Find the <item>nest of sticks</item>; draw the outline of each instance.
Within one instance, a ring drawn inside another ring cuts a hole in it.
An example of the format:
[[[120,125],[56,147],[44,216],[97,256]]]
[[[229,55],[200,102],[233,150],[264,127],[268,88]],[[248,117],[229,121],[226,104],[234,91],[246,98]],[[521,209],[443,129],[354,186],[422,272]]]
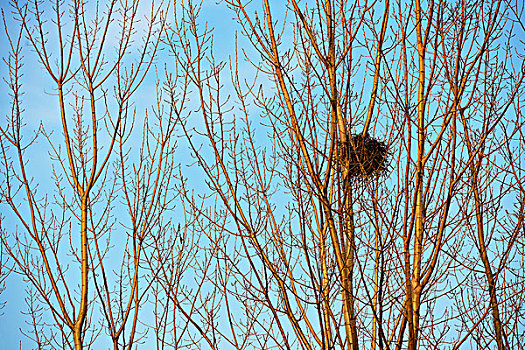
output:
[[[348,177],[366,177],[383,175],[387,168],[388,148],[385,143],[372,137],[367,134],[353,134],[348,142],[343,147],[342,159],[344,159],[344,163],[348,170]]]

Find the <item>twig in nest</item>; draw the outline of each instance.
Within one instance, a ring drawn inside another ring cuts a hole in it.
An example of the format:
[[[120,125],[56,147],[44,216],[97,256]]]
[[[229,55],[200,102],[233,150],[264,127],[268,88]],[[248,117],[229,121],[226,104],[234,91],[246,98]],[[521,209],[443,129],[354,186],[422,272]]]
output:
[[[366,177],[374,175],[381,175],[386,169],[386,161],[388,154],[388,150],[387,145],[383,142],[371,137],[367,134],[356,134],[351,136],[351,140],[344,146],[345,152],[343,152],[343,156],[347,167],[348,167],[348,176],[353,177]]]

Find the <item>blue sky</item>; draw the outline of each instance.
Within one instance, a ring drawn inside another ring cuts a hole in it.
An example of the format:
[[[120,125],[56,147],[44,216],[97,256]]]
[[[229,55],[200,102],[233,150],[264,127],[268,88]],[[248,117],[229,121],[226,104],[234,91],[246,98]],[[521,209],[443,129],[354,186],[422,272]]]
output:
[[[24,47],[25,65],[23,69],[25,95],[23,101],[26,110],[25,115],[28,130],[37,129],[42,122],[48,130],[54,130],[60,125],[57,105],[53,90],[50,86],[51,80],[36,61],[35,54],[27,44]],[[24,293],[25,284],[14,274],[9,280],[7,290],[0,296],[0,300],[7,300],[7,304],[3,311],[4,315],[0,316],[0,350],[18,348],[19,341],[23,342],[23,349],[29,348],[29,342],[20,334],[19,329],[25,329],[27,318],[20,312],[25,310]],[[222,4],[217,5],[215,0],[205,0],[203,6],[200,18],[200,25],[204,26],[204,21],[208,21],[214,29],[214,48],[217,60],[227,60],[234,55],[235,24],[232,18],[232,13]],[[52,166],[48,156],[49,144],[41,137],[36,145],[29,150],[28,158],[36,180],[40,183],[42,193],[53,187],[49,175]],[[151,103],[155,98],[155,77],[153,68],[149,75],[133,98],[138,115],[144,115],[144,111],[149,108]],[[196,188],[203,178],[202,173],[194,168],[184,168],[185,174]],[[9,113],[8,99],[6,85],[2,84],[0,88],[0,103],[2,116]],[[251,79],[254,75],[250,64],[242,60],[241,56],[240,68],[241,78]],[[14,230],[16,225],[9,213],[2,206],[0,213],[7,218],[2,224],[5,228]],[[191,161],[187,156],[187,150],[181,147],[176,157],[184,164]],[[169,59],[165,52],[161,52],[157,61],[157,67],[162,75],[164,61]],[[0,35],[1,55],[5,57],[8,48],[4,34]],[[247,41],[239,34],[239,46],[248,50],[249,55],[255,53],[249,51]],[[225,79],[224,95],[232,92],[230,83]],[[6,65],[0,65],[0,72],[3,78],[6,74]],[[258,134],[259,142],[264,143],[266,134]],[[14,24],[7,15],[9,28],[14,29]],[[266,87],[271,88],[270,82],[266,80],[262,82]],[[361,88],[363,81],[356,81],[356,87]],[[4,0],[1,4],[2,8],[6,8],[7,4]],[[61,130],[56,130],[58,136]]]
[[[37,62],[36,55],[26,41],[23,48],[24,63],[23,72],[23,90],[25,94],[22,102],[25,109],[24,118],[26,124],[26,131],[30,134],[32,130],[37,130],[41,123],[50,131],[60,134],[60,118],[55,91],[51,87],[52,80]],[[0,297],[0,301],[8,301],[0,317],[0,350],[9,350],[18,348],[20,343],[23,349],[29,349],[32,344],[28,339],[21,334],[20,329],[27,329],[29,319],[23,314],[27,309],[25,298],[25,290],[27,286],[19,276],[12,274],[8,280],[7,288]],[[211,22],[216,29],[215,44],[215,52],[223,59],[229,57],[233,51],[234,44],[233,25],[230,12],[223,6],[218,6],[215,1],[206,1],[202,9],[201,18]],[[52,190],[53,184],[49,176],[52,163],[48,160],[49,144],[42,136],[26,155],[30,168],[34,171],[33,175],[40,185],[40,193]],[[138,114],[142,115],[155,99],[155,70],[151,68],[150,73],[134,97],[135,106]],[[0,102],[2,118],[9,113],[9,106],[10,100],[6,84],[2,83],[0,87]],[[5,230],[14,231],[17,224],[10,212],[3,207],[0,214],[4,217],[2,224]],[[5,12],[9,30],[15,32],[16,28],[10,14],[11,9],[7,1],[1,0],[0,5]],[[5,34],[2,29],[0,37],[1,57],[7,57],[9,48]],[[163,60],[170,60],[162,51],[156,61],[162,79],[164,64]],[[3,78],[7,76],[7,70],[5,64],[0,64],[0,72]],[[141,13],[145,14],[148,10],[148,2],[142,1]],[[139,25],[137,29],[141,30],[144,26]],[[192,177],[190,172],[188,176]]]
[[[42,124],[48,132],[54,132],[54,139],[60,139],[61,132],[60,115],[52,79],[38,62],[37,55],[27,41],[23,41],[23,88],[24,95],[22,102],[25,110],[23,117],[26,124],[25,131],[27,135],[33,134]],[[30,348],[32,344],[19,330],[27,330],[29,318],[24,314],[27,310],[26,290],[28,286],[19,275],[12,274],[7,282],[7,288],[0,297],[0,301],[8,301],[0,317],[0,350],[9,350],[18,348],[21,343],[22,350]],[[218,4],[214,1],[205,0],[201,10],[199,23],[203,30],[206,20],[214,30],[214,50],[216,59],[227,61],[235,56],[235,24],[232,17],[233,13],[222,4]],[[35,181],[39,183],[39,192],[53,194],[53,183],[50,177],[54,163],[49,160],[50,145],[45,138],[39,137],[33,147],[27,151],[26,156]],[[155,91],[156,85],[155,68],[157,68],[162,81],[164,72],[164,62],[168,63],[169,70],[171,57],[164,51],[160,51],[156,60],[156,66],[151,69],[147,77],[133,98],[137,114],[140,119],[155,100]],[[17,221],[6,207],[2,207],[0,212],[3,217],[2,226],[6,231],[13,232],[17,230]],[[0,87],[0,102],[2,118],[10,113],[10,100],[7,85],[3,83]],[[17,23],[12,20],[11,8],[7,1],[0,0],[0,6],[6,14],[7,25],[13,36],[17,34]],[[203,174],[194,168],[185,168],[185,175],[198,189]],[[252,67],[244,61],[240,52],[240,77],[249,80],[254,77]],[[7,57],[9,48],[6,36],[3,30],[0,36],[1,57]],[[187,156],[187,151],[180,147],[178,158],[183,165],[192,161]],[[148,2],[142,1],[140,12],[145,15],[149,12]],[[5,64],[0,64],[1,77],[6,77],[8,72]],[[232,93],[231,86],[226,81],[223,94]],[[139,33],[144,28],[143,23],[136,28]],[[237,39],[243,44],[243,38],[240,34]],[[250,49],[245,45],[246,52],[250,54]],[[110,36],[109,45],[114,37]],[[50,35],[51,41],[56,38]]]

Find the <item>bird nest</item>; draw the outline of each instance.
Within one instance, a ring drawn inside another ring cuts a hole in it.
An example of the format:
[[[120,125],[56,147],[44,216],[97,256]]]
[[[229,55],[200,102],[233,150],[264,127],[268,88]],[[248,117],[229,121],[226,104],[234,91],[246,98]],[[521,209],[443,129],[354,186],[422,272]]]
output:
[[[367,134],[356,134],[351,136],[351,140],[345,145],[343,145],[344,152],[342,158],[348,170],[348,176],[353,177],[361,177],[378,176],[383,174],[387,167],[388,148],[385,143],[372,137]]]

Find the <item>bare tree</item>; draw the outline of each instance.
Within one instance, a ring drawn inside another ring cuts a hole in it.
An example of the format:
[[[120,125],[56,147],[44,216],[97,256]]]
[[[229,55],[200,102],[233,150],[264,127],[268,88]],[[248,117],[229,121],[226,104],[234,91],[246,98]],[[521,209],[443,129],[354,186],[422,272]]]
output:
[[[523,318],[519,295],[523,290],[522,255],[523,206],[519,187],[524,177],[515,154],[521,154],[523,119],[521,109],[524,63],[518,52],[524,43],[513,39],[520,29],[519,5],[502,2],[482,4],[475,2],[353,2],[335,1],[276,4],[264,0],[258,3],[226,0],[239,22],[242,46],[229,63],[234,104],[224,90],[227,64],[214,60],[213,37],[206,26],[199,31],[196,16],[200,5],[186,4],[187,17],[170,42],[177,50],[200,103],[201,119],[191,116],[181,121],[197,166],[202,169],[211,195],[198,202],[190,196],[188,210],[195,232],[212,233],[210,245],[216,247],[214,272],[205,283],[215,290],[204,315],[195,315],[193,320],[212,327],[220,339],[208,345],[218,349],[221,340],[236,348],[375,348],[402,349],[459,347],[467,340],[478,348],[518,346]],[[248,78],[243,62],[253,65],[252,82]],[[214,326],[217,316],[229,326]],[[497,230],[506,234],[491,238]],[[216,308],[218,296],[224,308]],[[512,344],[505,338],[513,332]],[[473,262],[482,260],[481,270]]]
[[[109,344],[115,349],[134,347],[147,330],[139,321],[139,315],[152,282],[144,256],[156,237],[171,229],[171,222],[163,220],[163,213],[170,208],[174,198],[169,189],[174,169],[173,157],[175,117],[164,111],[159,100],[145,115],[136,109],[133,98],[154,62],[165,22],[164,4],[151,2],[141,8],[138,1],[122,2],[115,1],[93,4],[81,1],[45,3],[37,1],[26,3],[14,1],[12,9],[19,26],[16,34],[5,28],[12,50],[6,61],[9,72],[8,84],[12,95],[11,113],[1,128],[2,170],[1,201],[11,208],[12,217],[18,220],[16,232],[1,231],[3,247],[30,288],[28,300],[33,329],[27,332],[39,348],[89,348]],[[59,134],[53,133],[53,125],[42,124],[32,138],[24,123],[22,61],[22,50],[25,37],[50,81],[58,106]],[[44,140],[48,143],[52,174],[45,174],[54,184],[54,191],[39,192],[39,182],[43,179],[31,165],[31,149]],[[134,129],[136,119],[141,127]]]
[[[159,348],[264,349],[406,349],[475,348],[522,349],[524,341],[524,184],[523,49],[523,5],[518,2],[438,1],[254,1],[226,0],[217,6],[227,6],[236,23],[235,52],[223,58],[213,29],[201,12],[205,4],[190,0],[150,6],[144,38],[136,52],[139,2],[108,2],[106,10],[76,0],[63,12],[64,3],[13,5],[20,25],[17,35],[6,29],[11,47],[8,84],[12,93],[12,112],[1,128],[2,170],[1,198],[20,221],[16,233],[2,229],[2,246],[31,287],[27,300],[34,327],[27,332],[40,347],[70,348],[97,347],[108,342],[116,349],[143,346]],[[60,113],[60,135],[53,135],[44,123],[32,139],[23,123],[21,50],[24,35],[53,82]],[[32,147],[41,139],[48,140],[55,192],[41,192],[28,161]],[[156,69],[156,100],[143,118],[135,107],[138,89],[153,65]],[[119,38],[109,34],[113,26],[119,29]],[[135,120],[143,122],[140,130],[133,128]],[[181,159],[174,156],[178,140]],[[50,315],[54,323],[41,322]],[[58,34],[47,34],[48,25]]]

